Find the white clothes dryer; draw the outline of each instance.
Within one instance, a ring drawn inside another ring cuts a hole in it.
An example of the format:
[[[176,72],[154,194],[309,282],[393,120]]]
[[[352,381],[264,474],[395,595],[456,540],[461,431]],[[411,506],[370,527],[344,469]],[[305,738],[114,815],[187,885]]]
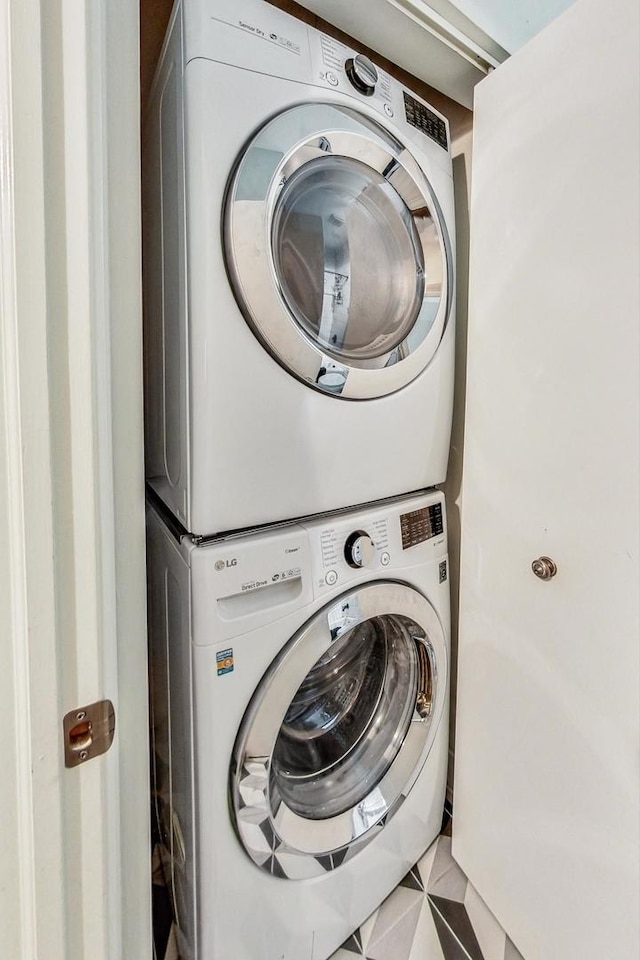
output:
[[[435,492],[243,536],[199,541],[172,532],[154,508],[148,511],[150,644],[155,796],[160,832],[169,855],[169,876],[183,960],[325,960],[389,894],[438,834],[443,810],[448,750],[449,652],[449,594],[444,500]]]
[[[155,491],[191,533],[210,534],[319,513],[434,485],[445,478],[450,435],[453,386],[453,187],[447,120],[355,51],[260,0],[181,0],[176,7],[152,92],[145,128],[144,200],[147,475]]]

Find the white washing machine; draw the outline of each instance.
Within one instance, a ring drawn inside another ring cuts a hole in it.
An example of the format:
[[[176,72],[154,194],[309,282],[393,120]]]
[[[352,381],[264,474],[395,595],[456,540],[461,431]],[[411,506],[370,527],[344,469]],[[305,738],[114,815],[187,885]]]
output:
[[[154,85],[145,126],[144,183],[147,448],[147,474],[153,488],[191,533],[210,534],[319,513],[434,485],[445,479],[450,435],[453,382],[453,190],[448,124],[442,116],[364,57],[261,0],[182,0],[176,7]]]
[[[325,960],[385,898],[438,834],[442,818],[448,753],[449,632],[446,526],[443,495],[434,492],[248,535],[201,541],[171,531],[153,508],[148,512],[149,592],[155,795],[161,834],[167,853],[182,960]]]

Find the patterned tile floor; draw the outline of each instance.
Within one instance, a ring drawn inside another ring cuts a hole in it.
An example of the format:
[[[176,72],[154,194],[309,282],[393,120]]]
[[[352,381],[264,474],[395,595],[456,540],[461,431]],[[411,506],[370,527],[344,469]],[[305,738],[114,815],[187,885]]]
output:
[[[450,836],[441,835],[395,890],[372,915],[328,960],[457,960],[524,960],[452,858]],[[163,883],[160,861],[156,853],[154,860],[154,916],[155,960],[180,960],[171,922],[169,899]]]
[[[346,941],[330,960],[408,960],[524,960],[457,865],[451,856],[451,838],[441,835],[395,890],[353,936]]]

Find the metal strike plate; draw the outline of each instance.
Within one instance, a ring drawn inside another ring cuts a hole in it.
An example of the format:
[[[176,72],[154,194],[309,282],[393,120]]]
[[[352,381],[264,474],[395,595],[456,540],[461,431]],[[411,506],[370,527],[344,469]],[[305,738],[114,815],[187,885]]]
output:
[[[65,758],[65,767],[72,768],[106,752],[113,742],[115,731],[115,713],[113,705],[108,699],[90,705],[78,708],[66,714],[63,720],[63,727]]]

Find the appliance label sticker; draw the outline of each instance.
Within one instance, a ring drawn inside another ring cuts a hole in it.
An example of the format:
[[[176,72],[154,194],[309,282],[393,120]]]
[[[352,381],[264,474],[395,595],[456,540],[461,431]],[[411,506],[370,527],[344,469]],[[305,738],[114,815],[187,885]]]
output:
[[[295,567],[273,573],[271,577],[271,582],[275,583],[279,581],[285,581],[290,579],[299,578],[301,575],[302,571],[300,567]]]
[[[279,582],[300,577],[302,572],[301,567],[290,567],[286,569],[276,571],[269,576],[252,580],[241,584],[241,591],[244,593],[258,590]]]
[[[234,671],[234,659],[233,648],[229,648],[224,650],[216,652],[217,675],[220,676]]]
[[[256,25],[242,20],[228,19],[222,16],[211,16],[211,19],[228,25],[244,31],[259,39],[275,44],[289,52],[300,55],[302,51],[300,44],[290,37],[286,37],[279,34],[268,29],[262,29]]]

